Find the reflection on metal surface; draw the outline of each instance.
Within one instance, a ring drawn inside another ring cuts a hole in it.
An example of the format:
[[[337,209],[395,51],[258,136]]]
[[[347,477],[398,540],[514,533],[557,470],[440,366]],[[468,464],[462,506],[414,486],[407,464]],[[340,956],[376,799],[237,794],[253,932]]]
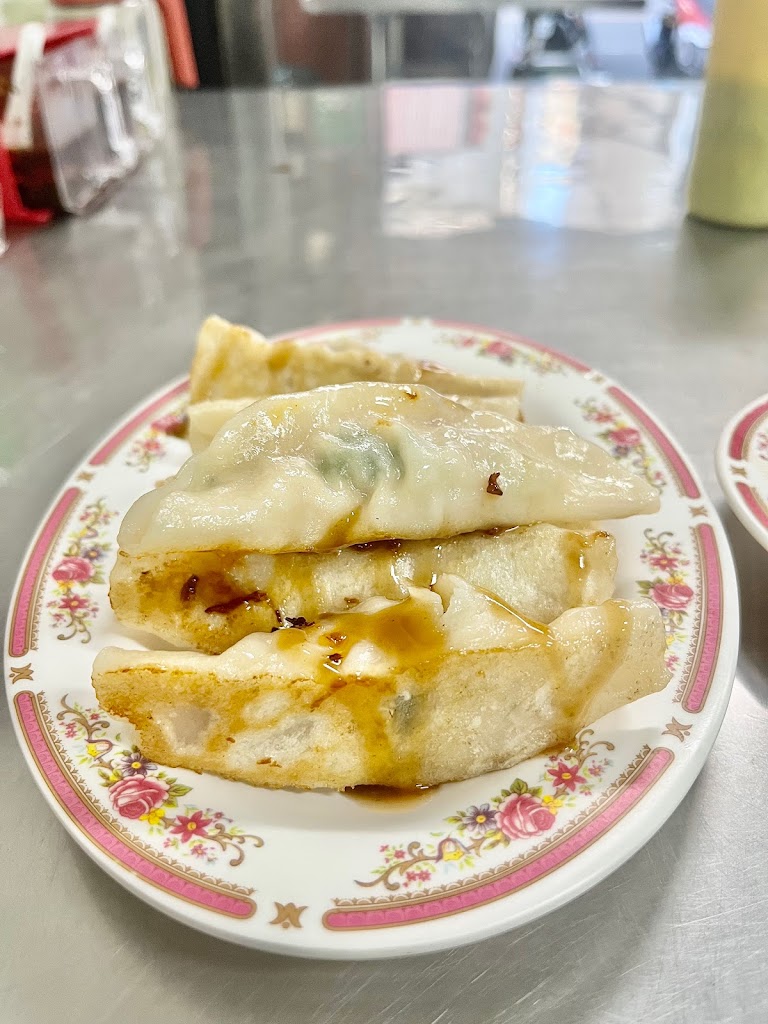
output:
[[[365,110],[358,97],[348,91],[330,91],[318,91],[312,95],[310,107],[313,139],[319,144],[335,151],[354,148],[365,144],[366,126]]]
[[[333,253],[335,242],[335,236],[331,233],[321,230],[315,230],[308,233],[305,239],[304,248],[305,261],[309,265],[318,269],[327,263]]]
[[[569,171],[577,155],[581,138],[581,125],[578,115],[578,90],[572,83],[562,82],[541,90],[533,90],[522,94],[517,90],[510,94],[510,120],[514,126],[507,133],[514,141],[510,152],[506,153],[503,163],[500,203],[502,215],[515,216],[546,223],[559,223],[567,211],[570,179]],[[530,169],[535,167],[535,176],[531,182]]]
[[[504,156],[500,202],[503,214],[558,226],[610,232],[653,231],[680,220],[680,192],[683,186],[698,109],[697,95],[675,89],[581,87],[573,83],[560,82],[539,90],[512,91],[506,132],[513,148]]]
[[[453,86],[391,87],[383,93],[381,133],[384,147],[383,228],[386,235],[409,237],[441,237],[469,231],[490,230],[498,219],[518,218],[549,225],[615,233],[658,230],[680,220],[680,201],[698,110],[698,95],[681,89],[584,87],[575,82],[557,81],[538,88],[499,90]]]
[[[499,180],[503,134],[503,93],[483,87],[431,86],[416,88],[397,86],[384,90],[382,109],[382,131],[385,166],[382,213],[384,234],[403,237],[442,237],[462,232],[488,230],[494,225],[498,211]]]
[[[0,466],[15,486],[42,452],[54,448],[101,393],[107,393],[114,383],[109,374],[110,353],[122,346],[131,351],[137,344],[135,318],[143,313],[161,325],[181,279],[195,282],[197,256],[194,238],[187,237],[187,219],[184,156],[176,126],[170,123],[167,135],[109,203],[88,217],[64,221],[53,231],[31,232],[14,237],[10,260],[3,259],[6,291],[27,325],[22,334],[11,332],[3,340],[12,342],[7,362],[0,356],[0,410]],[[101,339],[95,350],[88,352],[83,339],[90,329]],[[63,410],[59,422],[51,424],[51,407]],[[122,300],[129,304],[121,315],[114,311]],[[71,374],[69,385],[57,383],[61,376]],[[189,194],[193,196],[197,181],[191,178]],[[198,320],[191,301],[188,306]],[[203,213],[199,205],[193,214]]]

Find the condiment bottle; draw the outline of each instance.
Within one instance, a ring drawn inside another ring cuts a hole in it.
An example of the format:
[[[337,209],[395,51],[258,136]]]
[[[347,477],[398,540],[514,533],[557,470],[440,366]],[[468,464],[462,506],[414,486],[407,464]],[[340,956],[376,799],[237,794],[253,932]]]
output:
[[[699,218],[728,226],[756,228],[768,227],[768,0],[718,0],[714,20],[714,36],[709,61],[696,150],[690,177],[688,207],[691,214]]]

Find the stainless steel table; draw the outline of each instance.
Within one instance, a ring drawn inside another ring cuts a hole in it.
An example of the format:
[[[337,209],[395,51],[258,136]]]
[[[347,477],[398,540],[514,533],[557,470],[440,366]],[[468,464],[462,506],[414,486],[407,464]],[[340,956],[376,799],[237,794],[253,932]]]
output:
[[[114,203],[93,217],[13,239],[0,265],[0,573],[4,599],[33,526],[66,470],[123,409],[187,366],[198,322],[210,310],[273,332],[315,322],[403,313],[428,314],[510,328],[565,350],[619,378],[656,409],[685,445],[716,498],[712,451],[724,420],[748,398],[768,388],[768,236],[718,230],[682,219],[682,187],[698,99],[687,87],[590,88],[565,83],[530,89],[416,88],[187,96],[181,105],[183,139],[132,179]],[[251,1024],[563,1024],[643,1024],[763,1024],[768,1018],[768,718],[767,555],[728,514],[726,519],[741,574],[744,615],[743,649],[733,700],[715,750],[685,803],[641,853],[585,897],[527,928],[456,952],[377,964],[303,962],[249,952],[201,936],[151,911],[102,874],[57,826],[22,764],[4,708],[0,716],[3,825],[0,841],[0,1023],[5,1024]]]

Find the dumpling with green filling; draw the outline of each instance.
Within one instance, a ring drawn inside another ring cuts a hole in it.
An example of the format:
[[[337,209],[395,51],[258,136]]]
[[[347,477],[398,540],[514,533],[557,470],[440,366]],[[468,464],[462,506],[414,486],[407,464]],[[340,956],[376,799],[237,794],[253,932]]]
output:
[[[188,422],[188,440],[193,453],[203,450],[227,422],[254,402],[256,398],[234,398],[197,402],[189,405],[187,410]],[[445,396],[475,411],[490,411],[509,419],[517,420],[521,419],[520,397],[516,394],[480,394],[455,395],[451,394]]]
[[[118,536],[120,549],[130,554],[195,550],[244,550],[268,552],[316,551],[385,539],[436,539],[478,530],[545,522],[557,525],[575,525],[657,511],[659,495],[646,480],[623,467],[606,452],[567,429],[514,422],[491,412],[473,411],[421,385],[354,383],[262,399],[228,421],[205,450],[191,457],[175,477],[137,500],[127,513]]]

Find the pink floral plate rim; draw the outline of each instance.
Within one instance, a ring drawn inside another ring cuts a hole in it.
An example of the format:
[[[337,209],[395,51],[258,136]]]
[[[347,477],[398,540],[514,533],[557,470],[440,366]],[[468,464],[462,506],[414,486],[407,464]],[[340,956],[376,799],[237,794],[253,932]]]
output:
[[[694,724],[672,718],[663,734],[676,749],[661,745],[641,750],[604,803],[579,816],[578,827],[563,830],[500,870],[481,871],[467,880],[409,896],[341,897],[317,908],[325,934],[311,942],[298,931],[306,905],[266,900],[273,918],[265,923],[290,930],[266,935],[244,930],[265,914],[250,890],[157,861],[108,825],[105,835],[88,816],[92,809],[58,757],[40,758],[51,746],[41,731],[33,739],[34,724],[43,718],[33,690],[18,689],[29,666],[9,663],[9,690],[15,697],[17,735],[40,788],[71,834],[105,870],[140,897],[191,926],[243,944],[306,956],[333,957],[385,956],[451,946],[484,937],[547,912],[589,888],[639,849],[677,806],[704,762],[725,710],[735,666],[737,623],[733,568],[719,523],[684,456],[651,414],[625,392],[582,363],[507,332],[453,322],[386,319],[322,326],[279,337],[319,337],[339,331],[371,332],[408,323],[453,332],[452,345],[480,344],[482,354],[506,362],[511,350],[537,364],[536,373],[574,372],[594,382],[626,412],[627,422],[615,420],[606,427],[606,440],[643,472],[656,472],[643,446],[649,443],[690,519],[690,534],[702,572],[697,641],[686,668],[688,683],[674,696],[678,706],[696,720],[695,740],[686,746]],[[24,660],[35,650],[39,616],[34,614],[50,557],[70,514],[84,495],[80,480],[88,480],[131,440],[134,446],[125,464],[144,472],[153,448],[133,449],[141,432],[151,420],[153,442],[159,428],[153,417],[186,391],[182,380],[155,395],[137,409],[79,466],[54,502],[25,559],[9,617],[7,649],[12,659]],[[504,824],[514,835],[554,817],[536,795],[515,791],[503,798]],[[663,569],[647,583],[672,625],[689,598],[690,588]],[[58,563],[51,577],[65,588],[84,574],[84,552],[77,550]],[[540,899],[510,920],[504,910],[509,895],[520,894],[535,883]],[[173,829],[210,824],[208,812],[189,811]],[[561,761],[549,773],[560,788],[568,790],[569,765]],[[658,538],[654,565],[676,560]],[[604,414],[596,405],[584,415],[602,425]],[[581,856],[600,842],[601,860]],[[646,798],[651,789],[661,804],[652,811]],[[137,787],[120,785],[122,799],[128,800]],[[441,857],[458,850],[442,839]],[[65,635],[78,636],[78,626],[64,623]]]
[[[754,400],[736,413],[724,428],[717,447],[716,466],[719,479],[729,505],[742,524],[760,545],[768,551],[768,393]]]

